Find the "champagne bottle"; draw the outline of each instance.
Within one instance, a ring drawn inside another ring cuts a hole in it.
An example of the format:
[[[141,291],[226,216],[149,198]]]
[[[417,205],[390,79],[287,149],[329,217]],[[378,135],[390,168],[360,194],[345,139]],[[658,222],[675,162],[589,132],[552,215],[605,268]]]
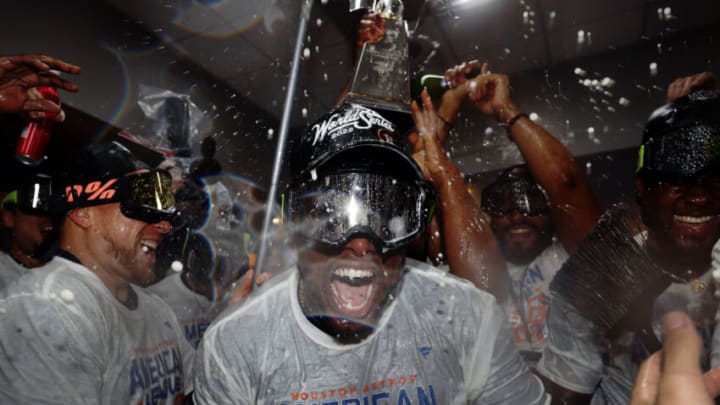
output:
[[[447,90],[451,88],[451,83],[445,79],[442,75],[427,74],[418,79],[416,78],[411,81],[411,97],[416,100],[420,100],[420,96],[423,89],[426,88],[429,94],[433,98],[439,98]]]

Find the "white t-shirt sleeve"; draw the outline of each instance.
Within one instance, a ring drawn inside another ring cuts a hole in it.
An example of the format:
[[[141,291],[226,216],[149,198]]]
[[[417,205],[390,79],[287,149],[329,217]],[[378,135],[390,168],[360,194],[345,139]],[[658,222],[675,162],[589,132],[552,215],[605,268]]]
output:
[[[543,386],[538,378],[532,374],[518,352],[515,346],[501,310],[497,305],[493,305],[479,328],[480,333],[470,357],[471,361],[468,381],[469,403],[476,404],[542,404],[546,402],[546,397]],[[489,358],[489,364],[483,364],[482,358]],[[493,354],[488,357],[488,351]]]
[[[570,305],[554,295],[551,301],[547,321],[548,335],[542,357],[537,366],[537,371],[541,374],[562,387],[583,394],[592,394],[604,375],[604,364],[602,360],[603,348],[603,340],[592,323],[578,314]]]
[[[61,298],[51,298],[25,293],[0,300],[0,306],[4,310],[0,318],[0,349],[6,355],[0,365],[0,373],[3,377],[3,382],[0,386],[0,403],[87,404],[98,404],[107,401],[101,395],[104,365],[103,355],[107,350],[107,342],[102,342],[97,328],[101,326],[76,307],[63,302]]]

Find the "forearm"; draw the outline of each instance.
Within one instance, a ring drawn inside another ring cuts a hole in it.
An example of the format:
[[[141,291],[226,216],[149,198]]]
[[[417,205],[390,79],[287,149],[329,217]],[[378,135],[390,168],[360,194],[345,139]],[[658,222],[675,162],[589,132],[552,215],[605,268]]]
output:
[[[508,129],[510,138],[518,147],[534,179],[545,189],[552,204],[552,212],[558,236],[567,250],[572,252],[583,238],[594,226],[601,213],[601,211],[584,171],[577,165],[574,158],[566,147],[541,126],[526,117],[521,117]],[[521,112],[514,104],[508,104],[497,117],[502,122],[507,122]]]
[[[492,232],[489,222],[467,190],[465,182],[457,167],[448,161],[432,174],[433,183],[438,191],[440,204],[439,211],[442,217],[443,240],[448,262],[452,273],[470,281],[476,286],[493,294],[499,302],[503,301],[507,294],[509,286],[509,280],[505,266],[505,262]]]
[[[443,94],[437,113],[440,120],[438,131],[438,139],[441,145],[445,142],[457,118],[459,111],[464,100],[464,94],[459,92],[461,90],[451,89]]]

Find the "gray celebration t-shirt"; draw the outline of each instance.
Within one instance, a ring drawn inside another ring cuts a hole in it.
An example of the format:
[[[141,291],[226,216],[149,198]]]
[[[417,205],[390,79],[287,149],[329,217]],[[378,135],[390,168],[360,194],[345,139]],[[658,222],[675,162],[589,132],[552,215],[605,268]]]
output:
[[[182,282],[181,273],[173,273],[155,285],[148,287],[149,291],[157,295],[168,304],[175,314],[184,332],[186,340],[196,349],[206,329],[217,316],[227,306],[228,300],[224,299],[217,302],[211,300],[206,297],[191,290]]]
[[[186,341],[172,311],[162,300],[138,287],[132,287],[137,294],[137,308],[131,311],[116,299],[96,275],[82,265],[57,256],[49,263],[28,273],[6,289],[0,303],[0,353],[4,354],[0,362],[0,403],[85,404],[170,404],[192,390],[191,374],[194,351]]]
[[[30,271],[30,269],[26,268],[20,264],[8,254],[4,252],[0,252],[0,290],[4,289],[14,281]]]
[[[298,273],[296,268],[276,276],[238,308],[227,312],[208,329],[197,355],[195,369],[195,401],[199,404],[354,404],[377,403],[400,404],[543,404],[547,399],[539,379],[531,374],[513,344],[501,311],[493,297],[465,281],[422,263],[408,259],[401,287],[397,296],[385,312],[376,330],[359,344],[342,345],[308,322],[299,305],[297,295]]]

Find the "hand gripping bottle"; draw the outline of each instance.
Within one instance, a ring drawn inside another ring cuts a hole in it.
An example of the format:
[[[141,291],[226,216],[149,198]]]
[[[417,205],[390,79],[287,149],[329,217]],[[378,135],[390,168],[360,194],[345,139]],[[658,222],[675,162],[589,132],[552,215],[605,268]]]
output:
[[[54,114],[46,112],[45,117],[39,120],[30,121],[23,130],[18,140],[15,153],[16,159],[25,164],[31,166],[36,166],[41,163],[45,155],[45,150],[50,138],[51,127],[54,122]],[[37,88],[41,95],[46,99],[60,104],[57,88],[49,86],[43,86]]]

